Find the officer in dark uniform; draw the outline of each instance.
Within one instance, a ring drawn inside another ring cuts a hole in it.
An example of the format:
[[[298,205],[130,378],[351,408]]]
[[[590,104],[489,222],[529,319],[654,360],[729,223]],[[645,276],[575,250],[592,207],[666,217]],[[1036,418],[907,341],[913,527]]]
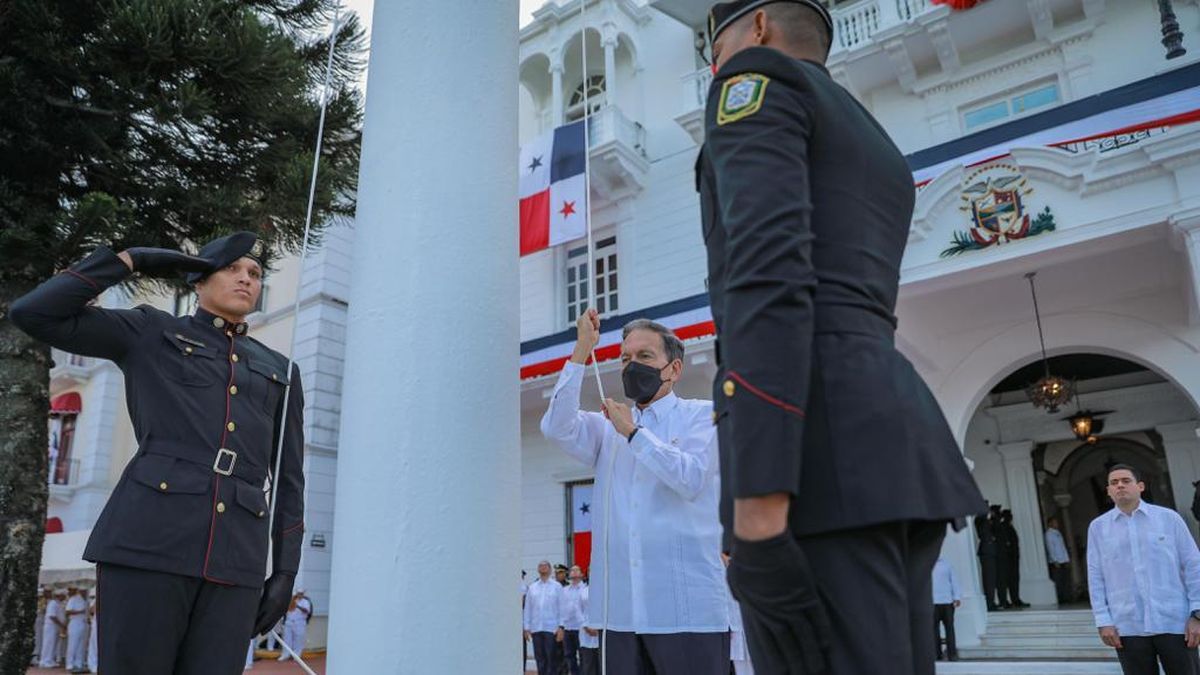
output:
[[[708,18],[716,73],[708,98],[705,143],[696,167],[708,261],[710,300],[719,340],[714,402],[721,456],[722,517],[733,553],[727,578],[741,608],[756,671],[771,673],[933,673],[931,573],[949,522],[962,528],[965,516],[983,512],[985,505],[935,398],[893,343],[899,269],[909,230],[915,192],[910,168],[879,123],[831,78],[823,64],[832,38],[832,19],[818,0],[740,0],[714,5]]]
[[[997,591],[998,558],[999,552],[995,532],[992,522],[987,516],[979,515],[973,520],[978,540],[977,553],[980,562],[981,580],[988,611],[995,611],[999,606],[996,600]]]
[[[1008,509],[1004,509],[999,513],[996,528],[996,537],[999,553],[999,563],[1000,573],[998,583],[1000,600],[1002,608],[1021,608],[1030,607],[1019,596],[1020,577],[1019,562],[1020,558],[1019,539],[1017,532],[1012,523],[1012,512]]]
[[[303,527],[303,398],[297,368],[288,375],[286,358],[246,335],[244,317],[253,310],[261,290],[263,246],[253,233],[241,232],[209,243],[195,256],[162,249],[133,248],[118,255],[103,247],[10,305],[9,319],[32,337],[68,352],[113,360],[125,374],[126,399],[138,443],[138,452],[126,468],[92,532],[83,558],[98,563],[98,591],[103,600],[98,637],[100,672],[112,675],[222,675],[242,672],[248,639],[274,625],[287,608],[299,562]],[[194,316],[177,317],[146,305],[127,310],[102,309],[88,304],[105,290],[136,273],[162,277],[187,272],[200,300]],[[281,422],[286,415],[281,476],[271,480]],[[274,529],[268,537],[269,489],[278,490]],[[269,541],[273,568],[266,582]],[[284,410],[284,393],[289,380],[293,384]]]

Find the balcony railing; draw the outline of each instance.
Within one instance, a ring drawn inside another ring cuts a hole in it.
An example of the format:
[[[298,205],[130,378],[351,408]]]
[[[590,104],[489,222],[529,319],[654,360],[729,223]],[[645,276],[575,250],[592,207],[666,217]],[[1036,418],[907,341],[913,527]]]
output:
[[[685,99],[695,104],[688,109],[697,108],[703,109],[707,103],[708,92],[713,78],[711,67],[706,66],[682,77]]]
[[[645,130],[642,125],[626,118],[617,106],[608,105],[593,113],[589,118],[589,148],[593,149],[604,144],[612,142],[622,143],[637,152],[641,157],[646,157],[645,144]]]
[[[48,483],[51,485],[77,485],[79,481],[80,464],[80,460],[74,459],[69,459],[65,461],[54,461],[50,464],[48,476]]]
[[[876,33],[899,23],[908,22],[932,7],[930,0],[863,0],[859,2],[837,8],[831,11],[835,27],[835,42],[831,51],[855,48],[871,40]]]

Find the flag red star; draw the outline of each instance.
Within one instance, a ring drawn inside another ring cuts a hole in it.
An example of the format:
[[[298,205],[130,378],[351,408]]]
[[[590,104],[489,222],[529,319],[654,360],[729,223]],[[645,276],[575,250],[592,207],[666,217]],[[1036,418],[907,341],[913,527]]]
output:
[[[561,215],[565,218],[575,213],[575,201],[564,201],[562,209],[560,211]]]

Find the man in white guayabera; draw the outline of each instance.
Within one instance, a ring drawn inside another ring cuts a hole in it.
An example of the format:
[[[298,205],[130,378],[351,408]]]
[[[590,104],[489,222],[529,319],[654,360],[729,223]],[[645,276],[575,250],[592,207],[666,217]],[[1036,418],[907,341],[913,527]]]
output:
[[[579,410],[586,362],[600,339],[600,321],[595,310],[589,310],[577,321],[577,340],[572,358],[564,366],[541,426],[542,433],[566,453],[595,469],[594,551],[591,559],[588,628],[605,628],[605,607],[607,603],[606,660],[609,673],[668,675],[728,675],[730,646],[727,590],[720,556],[721,532],[718,513],[719,491],[717,456],[711,402],[679,398],[673,391],[683,372],[684,345],[670,329],[643,318],[624,325],[621,348],[623,393],[632,406],[607,398],[602,413]]]

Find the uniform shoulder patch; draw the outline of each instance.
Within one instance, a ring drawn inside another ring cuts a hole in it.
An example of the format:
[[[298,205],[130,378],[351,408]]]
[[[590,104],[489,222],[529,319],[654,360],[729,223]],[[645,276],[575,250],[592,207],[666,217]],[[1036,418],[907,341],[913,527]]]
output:
[[[732,77],[724,82],[721,93],[719,107],[717,113],[717,124],[722,125],[737,121],[754,114],[760,110],[770,78],[758,73],[746,73]]]

